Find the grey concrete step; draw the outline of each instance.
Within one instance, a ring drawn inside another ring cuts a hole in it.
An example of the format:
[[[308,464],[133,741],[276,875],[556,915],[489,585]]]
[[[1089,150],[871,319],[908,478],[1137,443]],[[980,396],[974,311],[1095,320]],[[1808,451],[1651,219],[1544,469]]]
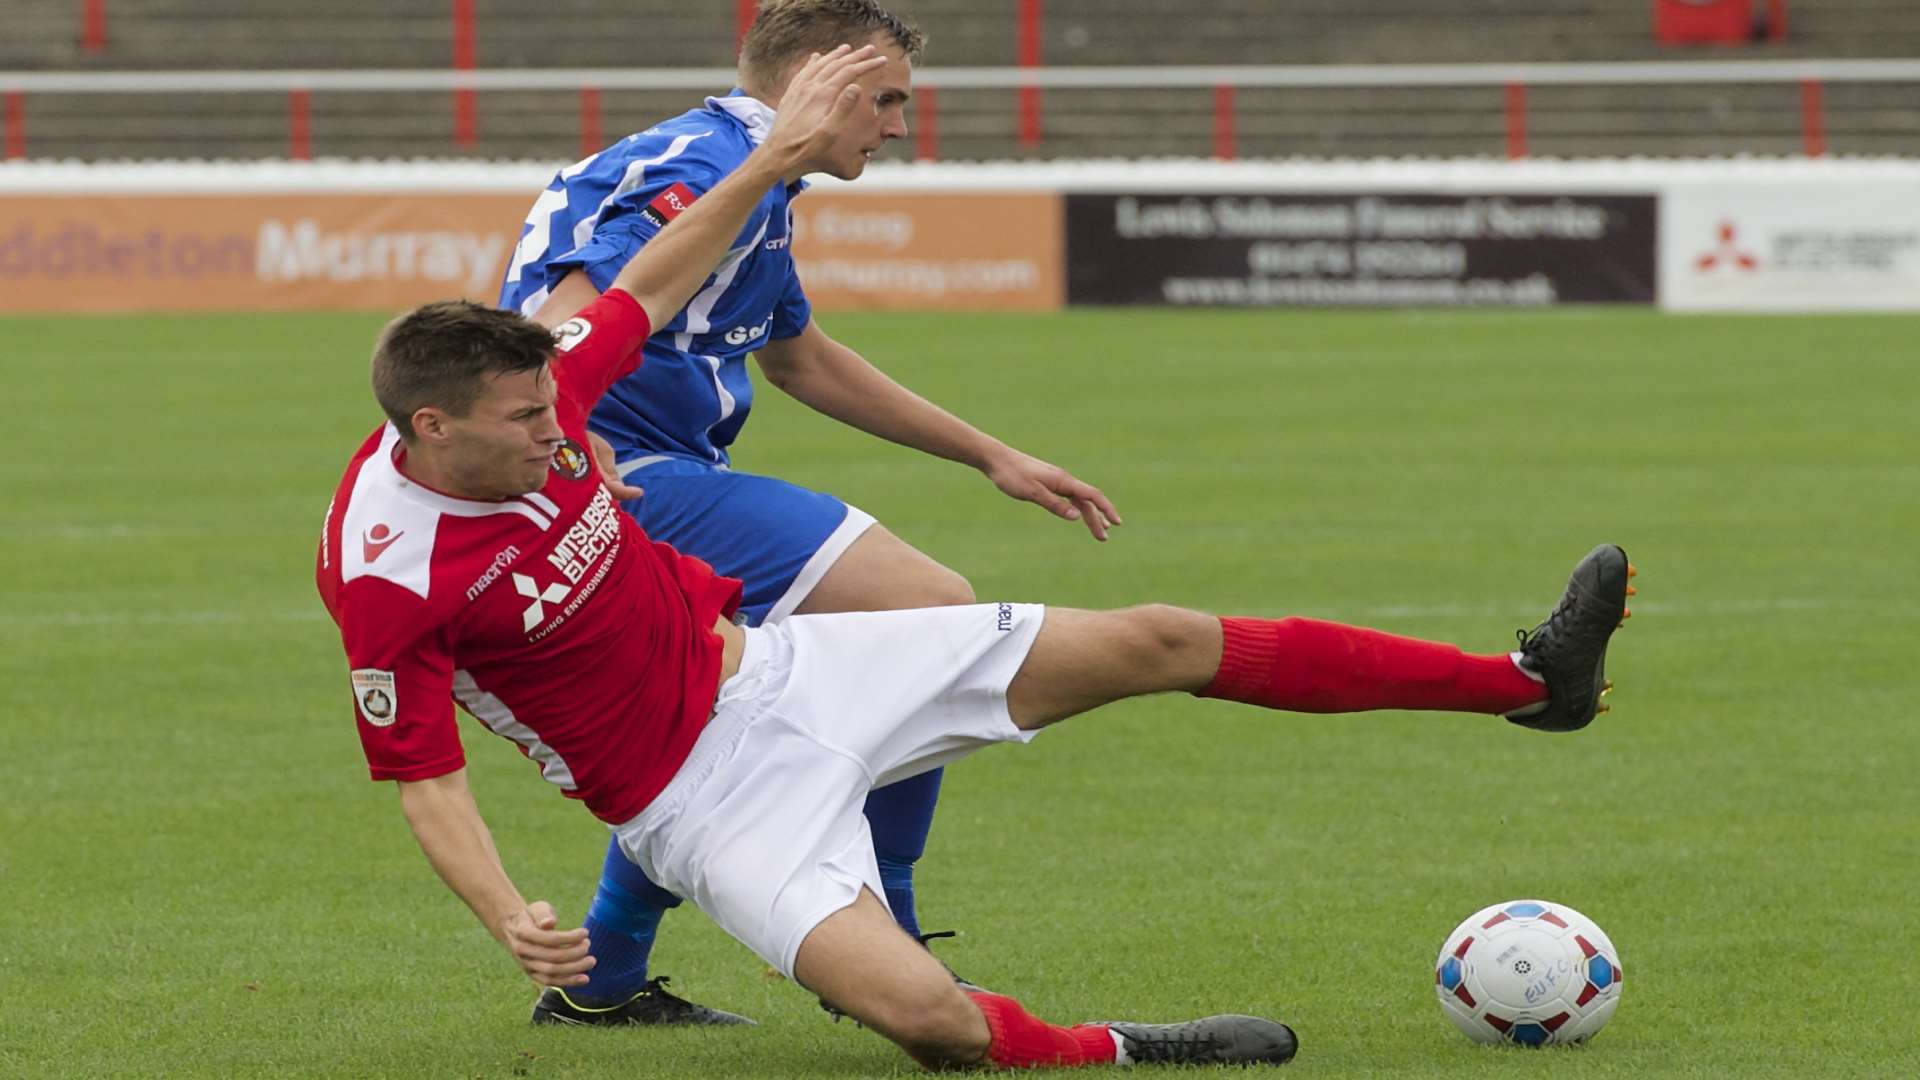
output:
[[[1048,0],[1042,25],[1045,60],[1054,64],[1421,62],[1593,60],[1704,56],[1920,56],[1920,4],[1912,0],[1793,0],[1789,42],[1746,50],[1661,51],[1652,43],[1649,5],[1619,0],[1207,0],[1172,9],[1166,0]],[[451,61],[451,20],[446,0],[114,0],[109,6],[110,47],[102,57],[84,55],[78,49],[79,5],[65,0],[0,0],[0,66],[8,69],[443,66]],[[516,0],[476,0],[478,61],[484,66],[620,66],[727,65],[732,59],[735,9],[729,4],[640,5],[628,0],[552,0],[532,8]],[[899,5],[932,36],[929,62],[951,66],[1008,64],[1016,61],[1016,0],[924,0]]]

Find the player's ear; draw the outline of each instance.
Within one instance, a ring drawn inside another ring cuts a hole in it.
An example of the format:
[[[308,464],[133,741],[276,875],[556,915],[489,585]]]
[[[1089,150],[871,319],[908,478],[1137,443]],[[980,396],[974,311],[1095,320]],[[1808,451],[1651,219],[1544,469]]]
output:
[[[448,415],[438,408],[431,406],[423,406],[412,414],[410,420],[415,441],[431,443],[444,442],[449,436]]]

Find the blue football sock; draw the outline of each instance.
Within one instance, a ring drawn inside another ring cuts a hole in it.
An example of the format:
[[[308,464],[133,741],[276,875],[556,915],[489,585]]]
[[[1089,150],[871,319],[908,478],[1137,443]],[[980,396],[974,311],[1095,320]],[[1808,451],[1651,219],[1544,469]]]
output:
[[[609,845],[599,886],[584,923],[596,962],[585,985],[567,991],[574,1000],[589,1004],[611,1004],[623,1001],[642,989],[648,978],[648,961],[659,923],[666,910],[679,905],[682,900],[654,884],[624,855],[616,840]]]
[[[885,855],[878,855],[878,866],[887,901],[897,922],[904,931],[917,938],[922,932],[917,922],[913,878],[914,862],[893,859]]]
[[[917,920],[913,877],[915,861],[924,853],[944,771],[935,770],[871,791],[864,807],[873,837],[881,879],[890,908],[902,929],[917,938],[922,933]]]

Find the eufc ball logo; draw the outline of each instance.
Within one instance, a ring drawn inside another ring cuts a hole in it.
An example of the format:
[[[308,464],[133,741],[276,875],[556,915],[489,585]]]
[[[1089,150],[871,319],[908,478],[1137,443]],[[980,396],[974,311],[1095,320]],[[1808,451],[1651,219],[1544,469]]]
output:
[[[587,476],[591,469],[591,459],[578,443],[569,438],[564,438],[552,454],[551,466],[556,473],[568,479],[578,480]]]

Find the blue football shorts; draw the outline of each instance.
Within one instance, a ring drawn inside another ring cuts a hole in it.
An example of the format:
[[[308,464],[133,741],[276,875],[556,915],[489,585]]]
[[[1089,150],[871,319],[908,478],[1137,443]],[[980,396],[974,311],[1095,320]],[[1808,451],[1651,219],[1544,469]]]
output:
[[[777,621],[792,613],[845,551],[875,520],[868,514],[834,497],[770,477],[733,471],[726,466],[676,454],[649,454],[622,459],[616,466],[624,481],[643,488],[644,496],[621,504],[652,538],[708,562],[718,573],[744,581],[744,596],[740,611],[749,626]]]

